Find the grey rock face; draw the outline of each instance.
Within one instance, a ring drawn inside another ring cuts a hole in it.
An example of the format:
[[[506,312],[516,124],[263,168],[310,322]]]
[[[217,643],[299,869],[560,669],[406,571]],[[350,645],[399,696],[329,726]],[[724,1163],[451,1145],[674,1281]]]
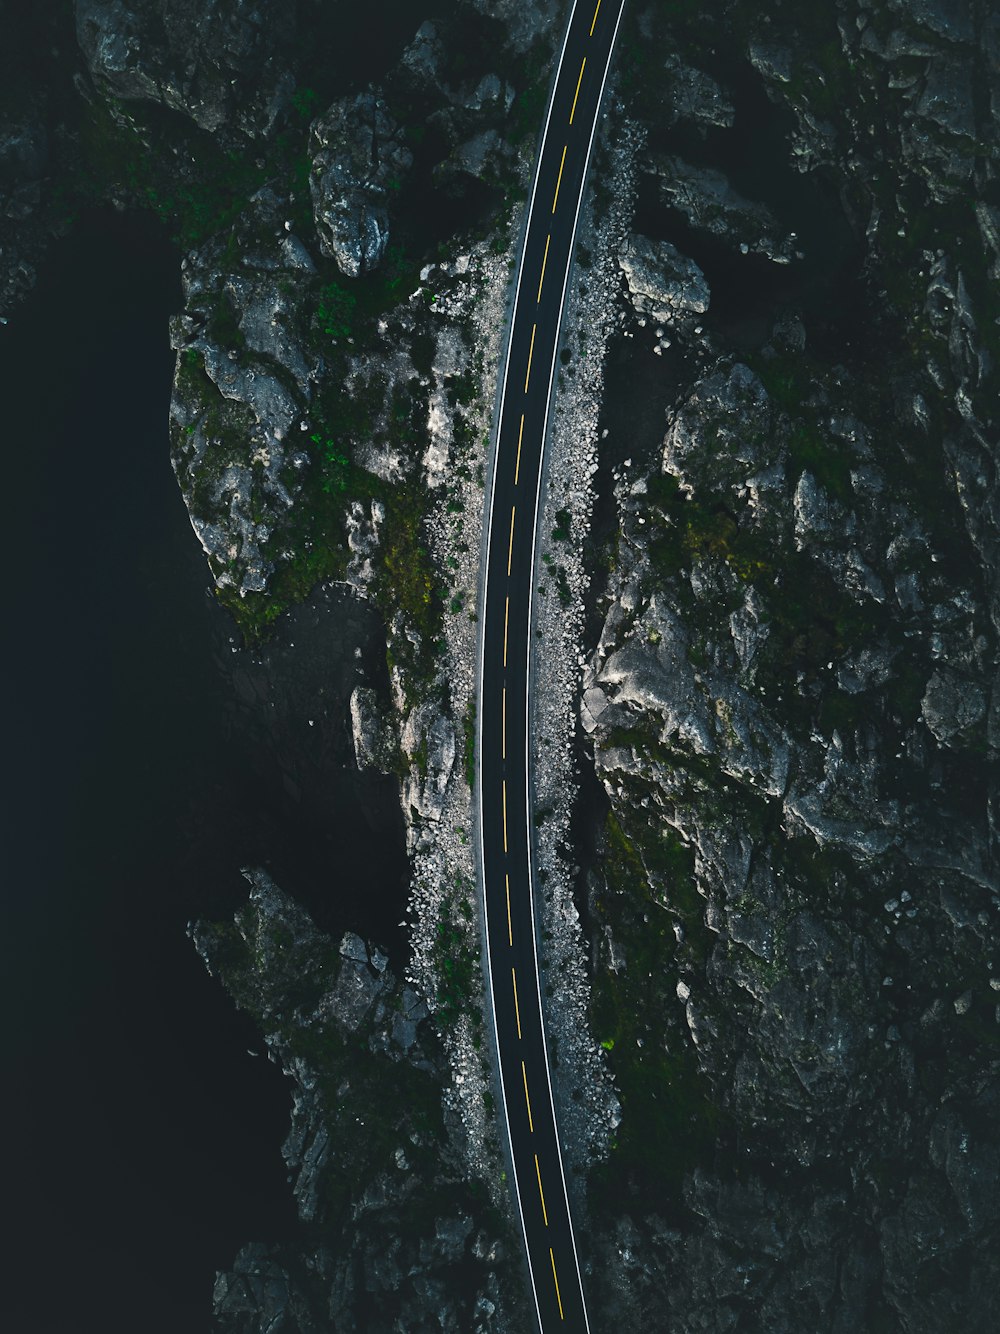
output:
[[[620,262],[635,309],[657,322],[688,313],[702,313],[708,310],[710,295],[707,283],[699,267],[668,242],[655,242],[639,235],[633,235],[622,252]]]
[[[405,720],[400,740],[404,753],[418,762],[416,769],[409,772],[403,782],[401,796],[404,812],[408,812],[407,837],[410,851],[433,842],[433,827],[440,819],[443,808],[446,786],[456,759],[457,745],[453,723],[434,704],[420,704],[412,709]]]
[[[983,721],[986,711],[986,696],[982,684],[962,680],[958,673],[941,667],[930,676],[921,705],[923,720],[940,743],[947,744],[964,732]]]
[[[438,81],[445,55],[445,49],[438,32],[437,26],[432,21],[425,21],[419,27],[413,40],[403,53],[400,63],[409,76],[420,86],[432,86]]]
[[[748,45],[748,56],[753,67],[768,81],[784,84],[791,82],[794,59],[792,51],[782,43],[757,36],[751,39]]]
[[[734,122],[734,108],[716,81],[704,71],[688,64],[672,53],[667,59],[664,66],[669,88],[668,112],[675,122],[693,125],[699,128],[731,128]]]
[[[162,4],[141,0],[75,0],[78,41],[94,80],[114,97],[154,101],[190,116],[203,129],[213,131],[231,127],[253,134],[267,131],[290,96],[295,82],[289,65],[296,26],[295,6],[285,0],[166,0]]]
[[[351,693],[350,710],[356,762],[359,771],[374,770],[380,772],[389,772],[395,757],[396,749],[390,720],[385,717],[375,691],[366,686],[359,686]]]
[[[48,135],[38,108],[27,108],[17,122],[8,122],[0,127],[0,216],[15,221],[22,221],[28,218],[37,207],[40,199],[40,182],[48,163]]]
[[[595,678],[598,686],[619,708],[614,717],[622,719],[621,709],[654,714],[663,720],[662,735],[690,748],[697,753],[709,753],[714,749],[704,696],[698,688],[687,656],[688,638],[678,617],[654,594],[632,624],[621,646],[608,654]]]
[[[749,42],[750,59],[765,80],[772,100],[791,109],[799,122],[792,148],[794,162],[805,172],[820,164],[834,165],[845,178],[871,180],[879,160],[928,191],[938,203],[959,196],[978,175],[974,194],[993,172],[975,146],[995,140],[1000,112],[995,71],[997,58],[996,19],[988,6],[980,15],[968,0],[940,3],[936,0],[900,0],[899,4],[838,6],[839,53],[830,47],[821,62],[803,55],[792,41],[776,41],[760,35]],[[859,134],[851,122],[852,109],[866,104],[863,120],[872,114],[875,130]]]
[[[493,18],[500,19],[505,25],[512,48],[521,52],[541,37],[550,35],[556,28],[562,12],[557,0],[483,0],[464,0],[473,7]]]
[[[994,1205],[980,1192],[996,1146],[973,1108],[996,1099],[1000,1077],[989,1038],[971,1061],[957,1055],[963,1024],[996,1024],[996,1004],[982,979],[995,968],[997,881],[989,827],[989,789],[949,791],[943,773],[957,775],[982,743],[993,671],[971,626],[989,615],[972,567],[992,559],[992,536],[977,546],[962,586],[943,574],[916,503],[886,477],[892,459],[846,374],[812,374],[793,400],[764,356],[751,367],[727,353],[706,360],[669,416],[653,476],[618,478],[620,536],[598,643],[583,671],[580,716],[618,828],[627,834],[650,889],[637,913],[640,951],[661,912],[670,915],[677,944],[642,981],[655,996],[643,1049],[687,1050],[739,1131],[739,1174],[699,1167],[684,1180],[684,1202],[701,1221],[668,1228],[659,1217],[618,1215],[597,1249],[624,1277],[603,1287],[605,1320],[647,1319],[706,1329],[862,1329],[875,1302],[894,1312],[900,1330],[937,1334],[994,1309],[989,1251]],[[600,966],[621,985],[637,955],[605,924],[595,946]],[[944,341],[963,325],[958,281],[940,277],[934,307]],[[786,368],[805,351],[798,337],[773,336],[768,354]],[[691,870],[663,860],[661,848],[672,839]],[[956,475],[956,487],[974,491],[972,458]],[[940,1057],[939,1075],[929,1086],[915,1073]],[[912,1297],[917,1272],[931,1295],[922,1305]],[[838,638],[818,630],[830,616],[842,627]],[[602,906],[614,893],[611,881],[593,892]],[[887,1178],[875,1164],[889,1158],[898,1165]]]
[[[781,237],[776,219],[765,205],[747,200],[736,191],[723,173],[713,168],[694,166],[677,157],[653,155],[649,166],[658,178],[661,197],[667,206],[678,210],[695,229],[725,240],[744,253],[760,254],[776,263],[787,264],[796,255],[793,238]]]
[[[662,460],[663,470],[679,478],[686,477],[694,467],[709,435],[716,432],[721,448],[717,459],[720,477],[725,476],[733,493],[745,495],[759,515],[764,508],[763,497],[771,479],[754,486],[750,479],[762,474],[764,461],[755,442],[772,424],[772,406],[760,378],[744,363],[736,362],[709,373],[697,382],[670,422],[664,439]]]
[[[334,104],[311,126],[312,164],[310,183],[315,221],[323,252],[335,259],[342,272],[351,277],[374,270],[383,259],[389,236],[389,199],[412,164],[412,154],[401,138],[401,128],[391,120],[385,101],[377,92],[366,92]]]
[[[244,225],[247,245],[237,266],[227,259],[224,243],[213,240],[186,258],[182,269],[186,309],[172,326],[172,341],[178,355],[171,406],[172,462],[194,526],[220,587],[233,586],[242,594],[265,590],[275,566],[275,535],[284,528],[309,459],[299,442],[320,367],[296,336],[297,301],[291,295],[287,274],[300,271],[309,254],[301,242],[292,248],[280,222],[283,202],[266,189],[259,193]],[[266,243],[258,238],[269,229],[273,239]]]
[[[45,121],[45,105],[43,95],[27,100],[18,107],[16,116],[9,116],[0,126],[0,316],[5,316],[34,284],[36,273],[36,264],[43,251],[46,238],[39,228],[37,217],[43,197],[45,178],[49,163],[50,143]]]
[[[953,42],[968,43],[974,41],[975,31],[971,0],[903,0],[899,7],[904,16],[915,24],[925,28],[937,35]]]
[[[929,63],[921,95],[915,106],[915,113],[919,118],[932,122],[944,133],[970,139],[975,138],[975,119],[971,73],[967,63],[960,58],[947,59],[937,58]]]

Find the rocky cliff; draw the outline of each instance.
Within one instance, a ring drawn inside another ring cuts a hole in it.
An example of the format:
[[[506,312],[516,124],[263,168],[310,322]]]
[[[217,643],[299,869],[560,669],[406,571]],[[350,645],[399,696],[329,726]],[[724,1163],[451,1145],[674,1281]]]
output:
[[[731,6],[710,47],[689,19],[637,10],[624,55],[647,132],[635,235],[622,251],[623,291],[634,310],[617,353],[627,409],[606,398],[605,495],[614,515],[579,708],[609,812],[587,883],[596,971],[593,1016],[624,1094],[621,1132],[597,1185],[602,1221],[608,1310],[686,1329],[986,1330],[995,1324],[1000,1026],[996,846],[997,645],[995,364],[996,18],[984,5],[839,4],[806,14]],[[695,109],[707,85],[734,111],[707,128]]]
[[[537,676],[539,849],[545,881],[543,941],[562,1115],[571,1132],[594,1321],[694,1330],[865,1330],[921,1334],[996,1328],[999,1018],[996,847],[998,527],[996,416],[1000,259],[998,19],[985,0],[835,0],[811,7],[723,2],[629,7],[562,350],[542,539],[539,628],[558,649]],[[412,873],[405,977],[354,933],[332,942],[260,871],[237,921],[191,929],[205,963],[256,1020],[293,1085],[293,1123],[284,1149],[301,1226],[288,1242],[249,1244],[215,1286],[219,1330],[523,1329],[526,1320],[485,1061],[470,828],[476,590],[484,474],[508,280],[561,11],[556,4],[441,3],[431,19],[393,2],[376,26],[317,1],[78,0],[74,12],[1,5],[0,302],[12,318],[48,243],[92,207],[152,209],[176,240],[183,281],[170,418],[171,460],[215,591],[253,642],[293,605],[336,583],[377,610],[385,630],[387,688],[362,679],[349,699],[356,767],[398,779]]]
[[[283,1147],[302,1232],[287,1245],[247,1244],[236,1257],[232,1271],[218,1275],[213,1296],[219,1330],[296,1331],[463,1328],[482,1332],[510,1328],[509,1319],[519,1319],[519,1257],[508,1250],[481,1188],[469,1182],[462,1144],[440,1099],[448,1064],[419,993],[395,976],[385,955],[350,932],[337,943],[316,929],[310,918],[261,871],[249,871],[250,900],[231,925],[197,923],[190,932],[200,955],[239,1005],[259,1023],[271,1057],[293,1082],[291,1127]]]

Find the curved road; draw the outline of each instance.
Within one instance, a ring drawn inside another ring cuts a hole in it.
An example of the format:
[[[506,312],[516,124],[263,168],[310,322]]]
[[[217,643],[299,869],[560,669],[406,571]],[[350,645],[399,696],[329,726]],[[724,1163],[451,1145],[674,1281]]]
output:
[[[478,714],[479,810],[488,971],[505,1120],[508,1131],[517,1207],[521,1218],[537,1317],[542,1333],[590,1331],[565,1184],[549,1076],[538,973],[531,864],[528,696],[532,584],[541,468],[561,320],[583,188],[608,68],[624,0],[575,0],[560,58],[538,161],[522,251],[503,378],[487,525]]]

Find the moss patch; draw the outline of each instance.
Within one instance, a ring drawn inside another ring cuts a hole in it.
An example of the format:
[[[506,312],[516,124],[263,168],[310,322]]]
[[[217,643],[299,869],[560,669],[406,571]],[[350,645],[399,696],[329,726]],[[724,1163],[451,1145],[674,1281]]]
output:
[[[628,817],[627,829],[612,812],[605,821],[603,868],[606,884],[595,906],[598,923],[608,928],[628,960],[618,972],[605,965],[598,969],[592,995],[591,1024],[607,1052],[622,1104],[622,1120],[609,1161],[596,1169],[591,1184],[606,1207],[621,1207],[625,1197],[662,1213],[679,1209],[681,1180],[694,1166],[711,1160],[722,1119],[705,1079],[700,1075],[692,1048],[676,1024],[677,943],[673,924],[678,920],[697,937],[703,927],[703,905],[693,884],[692,855],[671,830],[658,831],[641,816]]]

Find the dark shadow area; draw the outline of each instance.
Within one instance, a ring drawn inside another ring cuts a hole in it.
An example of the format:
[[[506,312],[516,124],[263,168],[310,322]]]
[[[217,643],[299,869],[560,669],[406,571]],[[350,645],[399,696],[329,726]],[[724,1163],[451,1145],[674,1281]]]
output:
[[[726,83],[733,96],[735,120],[731,130],[711,130],[701,137],[679,126],[653,135],[650,148],[723,173],[746,201],[765,203],[776,218],[776,241],[794,231],[803,259],[780,265],[760,255],[742,255],[732,244],[691,226],[684,214],[661,203],[653,176],[640,178],[634,226],[637,232],[669,241],[701,267],[711,288],[711,305],[704,323],[738,346],[758,347],[768,336],[775,317],[789,307],[804,316],[810,343],[838,349],[841,357],[867,319],[869,299],[862,273],[863,237],[856,235],[837,190],[821,171],[806,174],[796,171],[789,160],[793,122],[791,114],[770,102],[758,74],[742,59],[731,59],[726,69]]]
[[[356,788],[344,694],[364,663],[381,661],[374,621],[344,626],[358,610],[306,608],[280,632],[292,643],[301,627],[308,665],[286,680],[298,658],[278,643],[254,663],[230,652],[231,623],[207,593],[207,571],[169,465],[166,425],[173,357],[167,343],[167,318],[180,304],[178,256],[152,219],[101,212],[84,218],[73,237],[55,246],[35,293],[0,333],[0,381],[6,428],[3,545],[6,650],[0,661],[8,723],[2,803],[2,963],[7,1021],[5,1210],[11,1273],[4,1322],[33,1334],[207,1334],[213,1276],[246,1240],[287,1236],[295,1218],[279,1147],[288,1126],[289,1087],[264,1058],[260,1038],[203,968],[184,932],[190,918],[229,915],[247,896],[238,867],[260,861],[332,931],[352,925],[402,953],[394,930],[403,902],[406,866],[395,784],[387,779]],[[236,662],[254,684],[247,690],[233,678]]]

